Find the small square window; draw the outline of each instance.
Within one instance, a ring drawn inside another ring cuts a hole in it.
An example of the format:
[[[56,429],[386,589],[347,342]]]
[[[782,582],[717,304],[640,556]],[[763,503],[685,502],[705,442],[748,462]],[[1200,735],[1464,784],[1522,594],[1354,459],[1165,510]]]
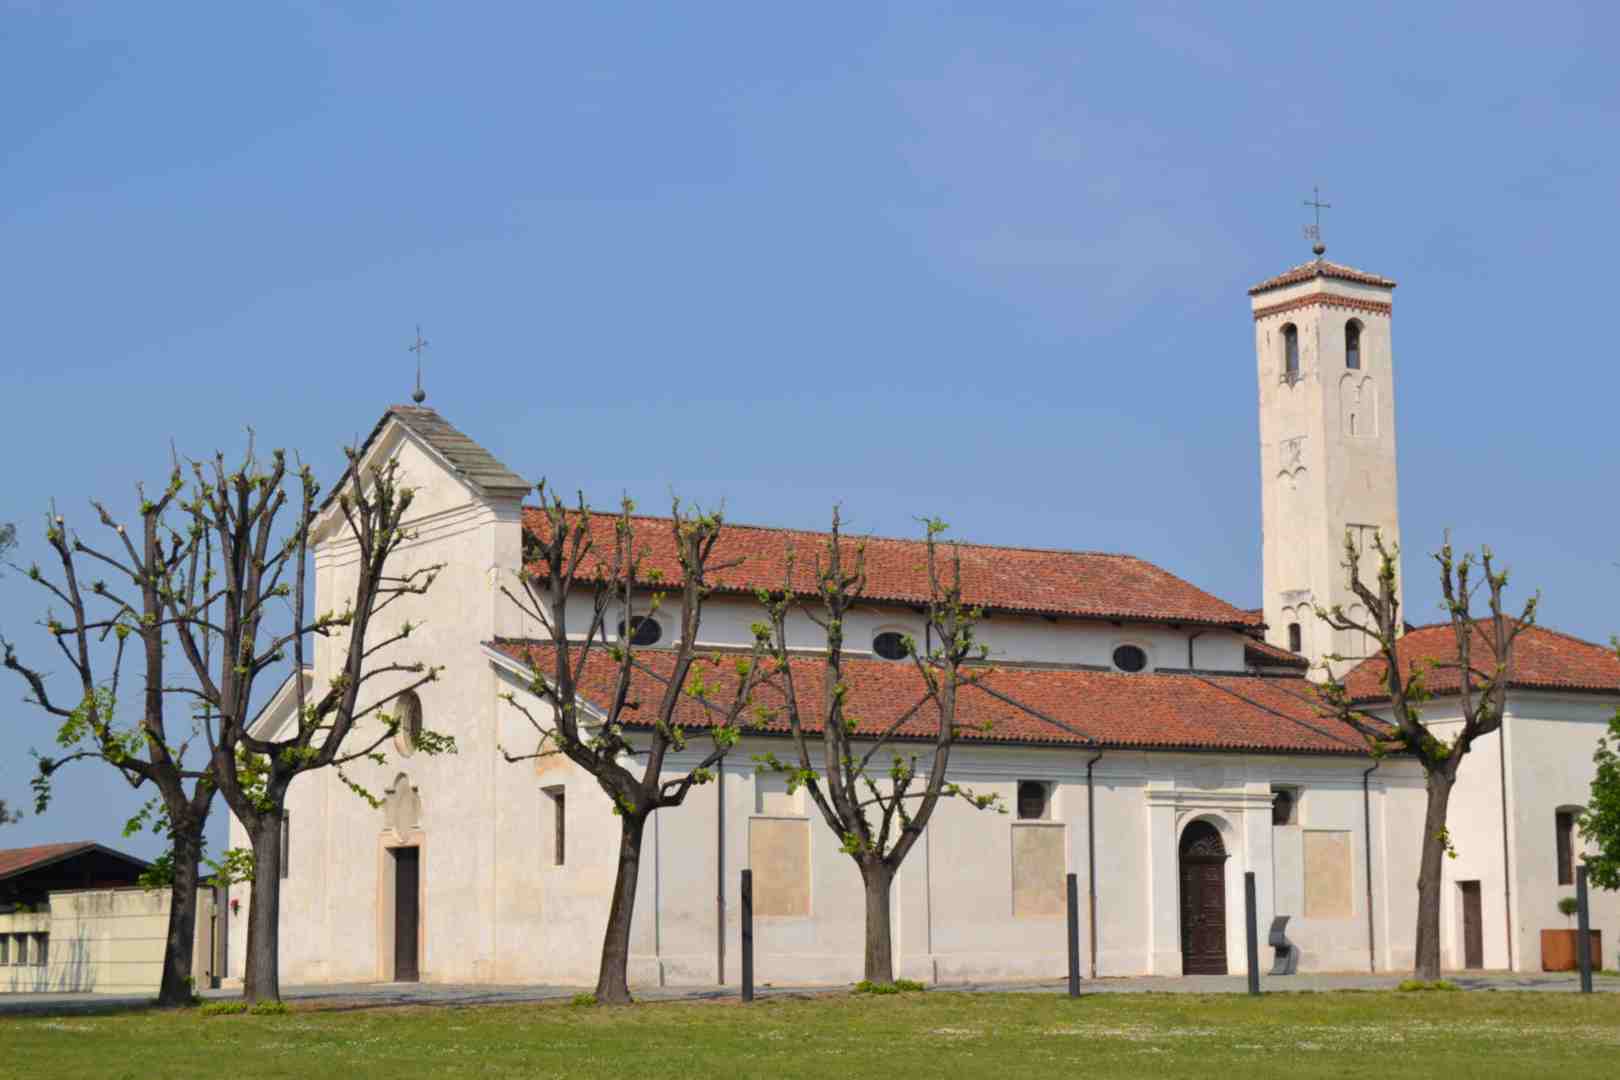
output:
[[[1273,784],[1272,789],[1272,826],[1289,826],[1298,824],[1298,808],[1299,788],[1291,786]]]
[[[1024,780],[1017,783],[1017,818],[1021,820],[1047,820],[1050,816],[1051,785],[1040,781]]]

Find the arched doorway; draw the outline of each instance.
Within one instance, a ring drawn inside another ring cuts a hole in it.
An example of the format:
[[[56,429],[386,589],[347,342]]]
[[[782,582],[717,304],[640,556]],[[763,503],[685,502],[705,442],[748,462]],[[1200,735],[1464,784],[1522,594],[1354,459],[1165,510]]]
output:
[[[1209,822],[1200,820],[1190,824],[1183,833],[1179,847],[1180,867],[1181,940],[1184,974],[1227,974],[1225,907],[1225,862],[1227,855],[1218,829]]]

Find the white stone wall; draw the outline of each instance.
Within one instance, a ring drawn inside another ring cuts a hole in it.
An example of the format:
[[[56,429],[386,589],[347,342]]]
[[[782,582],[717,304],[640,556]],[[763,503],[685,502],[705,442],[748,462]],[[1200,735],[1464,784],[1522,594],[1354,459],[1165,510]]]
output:
[[[1592,754],[1616,707],[1615,698],[1512,691],[1505,723],[1507,758],[1504,772],[1500,732],[1476,741],[1460,769],[1448,810],[1448,831],[1456,856],[1444,860],[1441,914],[1442,966],[1460,970],[1465,962],[1460,881],[1480,882],[1483,959],[1485,969],[1508,969],[1511,931],[1511,968],[1520,972],[1541,970],[1540,930],[1572,928],[1574,924],[1556,910],[1557,899],[1575,895],[1575,886],[1556,884],[1554,814],[1561,808],[1582,806],[1588,798],[1594,770]],[[1591,890],[1589,899],[1592,927],[1602,930],[1608,965],[1613,965],[1620,946],[1620,895]],[[1416,863],[1423,825],[1423,790],[1419,780],[1412,818],[1399,823],[1388,835]],[[1439,699],[1425,708],[1425,721],[1439,737],[1453,738],[1460,722],[1455,702]],[[1505,852],[1503,843],[1504,801],[1508,836]],[[1412,929],[1395,926],[1410,940]],[[1582,843],[1577,831],[1577,862]],[[1505,883],[1511,877],[1511,901]]]
[[[1150,667],[1240,672],[1244,670],[1244,636],[1229,630],[1194,627],[1173,629],[1163,624],[1067,620],[1050,621],[1037,616],[995,614],[977,625],[978,639],[989,647],[991,661],[1038,663],[1085,664],[1111,667],[1113,651],[1121,644],[1137,644],[1148,654]],[[762,620],[760,605],[748,598],[715,595],[704,604],[699,645],[748,647],[752,642],[751,624]],[[882,631],[910,633],[921,648],[926,644],[924,618],[908,606],[873,604],[852,611],[846,623],[846,647],[852,652],[870,652],[872,639]],[[800,610],[789,616],[788,647],[815,650],[825,650],[825,633]],[[664,632],[658,647],[670,647],[677,642],[681,623],[678,604],[671,602],[654,615]],[[571,636],[582,637],[590,623],[590,598],[578,595],[572,599],[568,617]],[[609,635],[614,634],[623,615],[615,610],[607,620]],[[632,615],[645,616],[649,608],[637,605]]]

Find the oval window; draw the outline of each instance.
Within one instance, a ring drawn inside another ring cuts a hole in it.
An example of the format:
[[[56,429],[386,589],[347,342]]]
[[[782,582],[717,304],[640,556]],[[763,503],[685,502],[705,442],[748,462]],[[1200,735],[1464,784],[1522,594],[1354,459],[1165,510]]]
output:
[[[1048,785],[1042,782],[1025,780],[1017,784],[1017,815],[1019,819],[1038,820],[1047,818],[1048,796]]]
[[[1117,647],[1114,651],[1112,657],[1114,666],[1121,671],[1131,673],[1140,672],[1146,668],[1148,660],[1147,655],[1143,649],[1135,645],[1126,644]]]
[[[629,621],[629,639],[631,644],[637,646],[649,646],[655,644],[661,639],[662,633],[661,625],[653,618],[645,616],[634,616]],[[618,626],[618,635],[621,640],[626,639],[626,623],[621,620]]]
[[[394,738],[396,747],[402,756],[410,756],[416,748],[416,741],[422,729],[422,708],[418,695],[413,691],[407,691],[396,699],[396,718],[398,725]]]
[[[890,660],[898,660],[905,659],[909,654],[906,644],[904,634],[894,631],[886,631],[875,636],[872,645],[874,653],[880,657]]]

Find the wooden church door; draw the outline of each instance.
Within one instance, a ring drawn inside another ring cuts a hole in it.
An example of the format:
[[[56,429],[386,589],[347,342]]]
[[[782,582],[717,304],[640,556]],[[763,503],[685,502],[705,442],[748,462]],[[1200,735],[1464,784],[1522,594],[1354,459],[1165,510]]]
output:
[[[1180,847],[1180,892],[1183,969],[1184,974],[1227,974],[1225,907],[1225,852],[1218,830],[1207,822],[1199,821],[1190,825],[1184,832]]]
[[[420,977],[418,948],[420,915],[419,902],[420,868],[419,847],[393,848],[395,863],[395,905],[394,980],[398,982],[418,981]]]

